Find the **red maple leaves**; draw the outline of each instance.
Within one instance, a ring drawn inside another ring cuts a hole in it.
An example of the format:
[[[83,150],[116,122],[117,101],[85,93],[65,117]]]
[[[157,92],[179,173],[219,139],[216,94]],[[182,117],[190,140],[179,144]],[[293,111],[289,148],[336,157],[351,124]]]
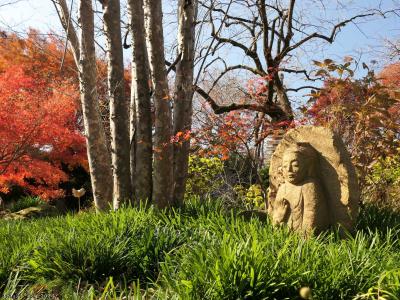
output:
[[[0,46],[0,192],[6,193],[15,185],[25,188],[29,192],[45,199],[53,198],[62,196],[63,192],[59,187],[59,183],[68,179],[67,174],[61,169],[61,164],[72,167],[78,165],[86,166],[86,154],[85,141],[80,124],[78,109],[79,94],[71,55],[67,55],[63,72],[59,71],[62,52],[55,39],[51,40],[39,38],[36,32],[32,31],[26,40],[13,35],[1,39]]]

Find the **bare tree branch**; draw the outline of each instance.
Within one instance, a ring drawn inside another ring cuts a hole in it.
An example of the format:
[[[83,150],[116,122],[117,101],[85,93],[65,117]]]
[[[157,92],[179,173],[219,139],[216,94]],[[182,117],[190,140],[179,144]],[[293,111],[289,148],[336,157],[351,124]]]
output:
[[[221,106],[217,104],[215,100],[206,92],[198,86],[194,86],[195,91],[208,103],[216,114],[220,114],[236,110],[240,110],[244,109],[261,112],[266,114],[273,118],[278,119],[286,119],[286,115],[284,111],[280,107],[275,104],[271,104],[267,106],[265,106],[254,104],[241,104],[233,103],[229,105],[225,106]]]
[[[279,68],[278,70],[282,72],[289,73],[304,74],[307,79],[307,80],[314,81],[319,80],[319,78],[311,78],[307,71],[305,70],[299,70],[284,68]]]
[[[297,88],[290,88],[286,89],[286,92],[297,92],[301,90],[306,89],[321,90],[321,88],[313,86],[308,85],[304,85],[306,86],[302,86]]]
[[[210,93],[218,83],[223,76],[229,72],[233,70],[243,69],[253,73],[254,74],[260,76],[265,76],[266,74],[255,68],[245,65],[236,65],[234,66],[226,67],[224,71],[215,79],[208,93]]]
[[[332,30],[329,36],[328,35],[324,35],[316,32],[304,38],[298,42],[291,46],[288,45],[282,49],[282,52],[278,54],[277,58],[276,56],[276,61],[280,61],[281,60],[290,52],[296,49],[305,43],[312,39],[313,39],[317,38],[322,39],[332,44],[337,34],[340,30],[341,28],[345,26],[349,23],[357,19],[366,17],[376,15],[376,13],[369,13],[367,14],[360,14],[358,15],[343,21],[335,25]]]

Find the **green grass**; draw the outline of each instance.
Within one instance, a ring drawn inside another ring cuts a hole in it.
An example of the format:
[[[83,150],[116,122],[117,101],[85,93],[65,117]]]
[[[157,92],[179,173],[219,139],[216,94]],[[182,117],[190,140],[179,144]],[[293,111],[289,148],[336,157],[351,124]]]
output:
[[[364,208],[360,217],[357,235],[341,240],[336,233],[307,239],[283,229],[277,229],[256,219],[245,220],[233,211],[224,211],[218,202],[200,203],[194,201],[177,211],[159,212],[151,208],[128,208],[112,213],[99,215],[88,213],[71,216],[25,221],[0,222],[0,298],[43,299],[52,299],[56,296],[62,299],[121,299],[153,298],[158,299],[298,299],[299,289],[308,285],[312,290],[314,299],[375,299],[386,294],[387,299],[400,299],[400,216],[370,207]]]

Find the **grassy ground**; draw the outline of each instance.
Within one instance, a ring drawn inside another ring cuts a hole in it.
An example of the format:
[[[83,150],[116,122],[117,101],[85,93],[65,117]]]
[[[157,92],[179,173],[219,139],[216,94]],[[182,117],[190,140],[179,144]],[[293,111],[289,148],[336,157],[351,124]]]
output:
[[[134,299],[299,299],[299,290],[303,287],[311,287],[313,299],[377,299],[379,295],[385,299],[400,299],[400,216],[370,207],[363,209],[358,226],[358,233],[353,237],[341,239],[334,233],[306,240],[284,229],[275,229],[269,224],[256,219],[246,220],[231,211],[224,211],[216,201],[203,204],[194,202],[177,211],[162,213],[152,209],[123,209],[117,212],[101,215],[87,213],[71,216],[25,221],[0,222],[0,299],[9,299]]]

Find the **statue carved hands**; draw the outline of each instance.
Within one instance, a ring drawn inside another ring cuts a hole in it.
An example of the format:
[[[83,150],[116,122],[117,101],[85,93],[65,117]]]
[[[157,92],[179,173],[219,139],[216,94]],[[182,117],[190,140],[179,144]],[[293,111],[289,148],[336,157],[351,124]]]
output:
[[[285,199],[281,199],[275,201],[273,209],[273,221],[274,225],[279,225],[283,224],[287,221],[286,219],[288,215],[289,209],[290,206],[288,201]]]

